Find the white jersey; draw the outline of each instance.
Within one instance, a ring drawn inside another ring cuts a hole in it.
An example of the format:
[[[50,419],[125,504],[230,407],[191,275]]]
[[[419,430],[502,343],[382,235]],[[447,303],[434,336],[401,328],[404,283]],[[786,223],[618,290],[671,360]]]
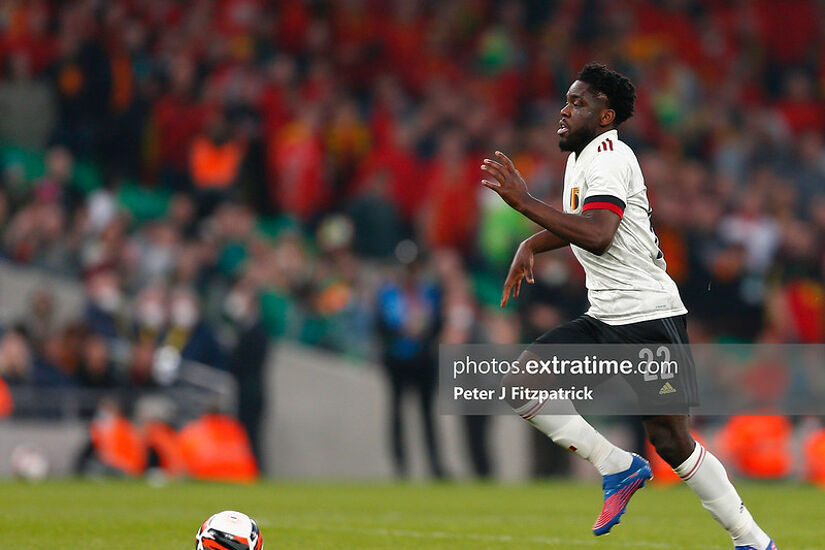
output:
[[[650,221],[650,208],[643,176],[635,155],[629,146],[619,140],[616,129],[599,135],[584,148],[579,156],[572,152],[568,158],[565,172],[563,205],[565,213],[578,214],[590,209],[609,209],[620,216],[621,220],[612,242],[603,255],[597,255],[571,244],[573,252],[585,271],[590,306],[587,315],[611,325],[621,325],[683,314],[687,312],[681,300],[676,284],[666,272],[666,264]]]

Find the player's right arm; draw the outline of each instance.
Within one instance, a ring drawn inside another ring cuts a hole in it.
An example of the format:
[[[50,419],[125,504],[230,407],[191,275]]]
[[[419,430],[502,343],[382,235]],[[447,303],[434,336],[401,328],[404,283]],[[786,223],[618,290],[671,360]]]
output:
[[[534,254],[550,251],[569,245],[569,241],[565,240],[554,233],[546,229],[545,229],[528,238],[523,242],[528,243]]]
[[[514,298],[519,296],[522,282],[526,279],[528,283],[534,284],[533,271],[534,255],[540,253],[560,248],[569,244],[568,242],[548,230],[542,230],[522,242],[518,248],[510,266],[504,285],[501,303],[501,307],[505,307],[509,300],[512,291]]]

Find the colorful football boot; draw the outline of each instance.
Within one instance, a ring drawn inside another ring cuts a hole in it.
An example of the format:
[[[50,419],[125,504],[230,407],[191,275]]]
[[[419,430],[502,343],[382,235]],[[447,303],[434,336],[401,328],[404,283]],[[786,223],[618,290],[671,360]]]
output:
[[[597,536],[607,534],[613,526],[619,523],[621,515],[625,513],[627,505],[630,499],[637,490],[643,487],[646,481],[652,479],[653,475],[649,462],[640,456],[634,453],[631,465],[627,470],[614,474],[603,476],[604,503],[603,508],[593,527],[593,533]]]

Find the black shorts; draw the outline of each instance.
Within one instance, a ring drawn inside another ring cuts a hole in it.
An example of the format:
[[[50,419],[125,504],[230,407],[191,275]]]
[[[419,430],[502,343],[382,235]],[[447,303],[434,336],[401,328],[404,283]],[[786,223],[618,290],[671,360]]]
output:
[[[688,346],[689,342],[686,324],[686,315],[682,315],[622,325],[609,325],[586,314],[546,332],[536,340],[534,344],[662,344],[673,345],[673,351],[680,366],[678,372],[659,375],[623,376],[637,397],[641,413],[645,415],[666,414],[688,414],[691,406],[698,406],[696,375],[693,359]],[[598,384],[615,375],[609,375],[600,379],[595,375],[587,381]],[[570,383],[563,379],[560,383]]]

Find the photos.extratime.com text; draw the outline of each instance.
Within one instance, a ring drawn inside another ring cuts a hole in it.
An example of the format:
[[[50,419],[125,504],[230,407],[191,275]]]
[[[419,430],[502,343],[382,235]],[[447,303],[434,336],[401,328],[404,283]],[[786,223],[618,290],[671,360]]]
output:
[[[453,360],[453,379],[466,375],[474,376],[481,375],[517,375],[526,374],[532,376],[552,375],[556,376],[571,375],[577,376],[598,375],[654,375],[666,378],[670,375],[678,374],[679,368],[678,362],[670,358],[667,348],[663,347],[658,350],[643,347],[639,352],[638,362],[628,359],[599,359],[597,355],[586,355],[580,359],[562,359],[555,355],[547,358],[533,358],[525,360],[500,360],[494,358],[487,360],[476,360],[467,355],[464,359]]]

